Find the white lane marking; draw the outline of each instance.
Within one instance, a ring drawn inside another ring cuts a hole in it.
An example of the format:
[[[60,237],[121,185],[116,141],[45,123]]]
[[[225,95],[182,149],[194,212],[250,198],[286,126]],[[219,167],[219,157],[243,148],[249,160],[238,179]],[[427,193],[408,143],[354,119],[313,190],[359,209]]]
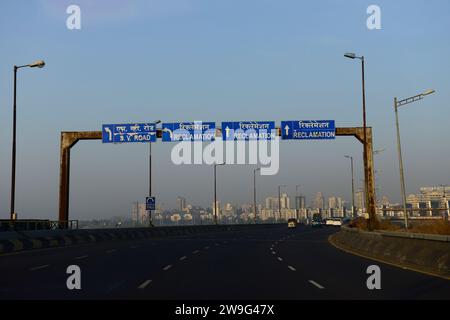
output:
[[[284,260],[280,257],[278,257],[276,258],[280,261],[282,261]]]
[[[192,253],[196,254],[200,252],[199,250],[192,251],[194,252]]]
[[[274,255],[277,253],[274,251],[270,252]]]
[[[216,243],[215,246],[220,246],[220,244]]]
[[[130,246],[130,249],[134,249],[138,248],[138,246]]]
[[[297,271],[296,270],[294,267],[290,266],[288,266],[289,269],[293,271]]]
[[[142,283],[142,284],[138,286],[138,289],[143,289],[147,287],[152,281],[153,280],[146,280],[146,281]]]
[[[45,265],[38,266],[36,267],[30,268],[30,271],[33,271],[46,268],[50,266],[47,264]]]
[[[111,250],[107,250],[106,253],[112,253],[116,251],[116,249],[109,249]]]
[[[208,250],[210,247],[209,246],[205,246],[204,249]]]
[[[165,271],[169,270],[172,266],[173,265],[168,265],[162,269]]]
[[[316,282],[312,280],[309,280],[309,282],[315,286],[320,289],[324,289],[325,288]]]
[[[88,255],[85,255],[81,256],[75,257],[76,260],[79,260],[84,259],[88,257]]]
[[[181,261],[182,261],[186,259],[187,257],[188,256],[184,256],[178,259]]]

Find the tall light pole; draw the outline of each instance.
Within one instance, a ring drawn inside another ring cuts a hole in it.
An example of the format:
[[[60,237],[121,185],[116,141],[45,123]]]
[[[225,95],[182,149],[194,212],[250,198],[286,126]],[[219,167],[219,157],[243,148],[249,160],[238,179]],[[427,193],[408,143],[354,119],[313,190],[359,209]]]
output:
[[[351,169],[352,187],[352,217],[355,218],[356,218],[355,209],[355,196],[354,179],[354,170],[353,161],[353,157],[348,155],[345,155],[345,159],[346,158],[350,159],[351,165]]]
[[[428,91],[402,100],[398,100],[395,96],[394,101],[394,107],[396,120],[397,140],[397,144],[399,163],[400,177],[400,181],[402,197],[404,214],[404,218],[405,228],[408,229],[408,217],[406,205],[406,191],[404,177],[404,173],[402,156],[400,136],[400,133],[398,117],[398,108],[402,106],[416,101],[421,100],[427,95],[431,94],[435,92],[434,90],[428,90]]]
[[[256,171],[260,171],[261,168],[255,168],[253,171],[254,175],[253,176],[253,180],[254,192],[253,196],[254,208],[254,219],[255,225],[257,222],[257,215],[256,198]]]
[[[281,189],[282,187],[286,187],[286,185],[279,185],[278,188],[278,196],[279,211],[278,209],[279,216],[280,222],[281,220]]]
[[[214,167],[214,205],[214,221],[216,225],[218,224],[217,217],[218,208],[217,203],[217,186],[216,171],[216,167],[218,166],[225,165],[225,163],[216,164],[215,162]]]
[[[151,197],[152,197],[152,143],[153,142],[149,141],[149,191],[148,196]],[[153,226],[152,217],[152,210],[149,210],[148,214],[149,220],[149,226]],[[158,120],[154,122],[154,124],[155,126],[160,123],[161,123],[161,120]]]
[[[11,184],[11,191],[10,214],[10,219],[14,221],[17,217],[15,211],[15,180],[16,172],[15,174],[16,168],[16,100],[17,78],[17,70],[25,67],[36,68],[34,67],[41,68],[45,67],[45,62],[41,60],[38,60],[30,64],[18,66],[14,65],[13,69],[14,73],[13,94],[13,127],[12,150],[12,161]]]
[[[362,97],[363,119],[363,150],[364,172],[364,176],[365,184],[364,182],[365,196],[365,201],[366,207],[369,211],[369,215],[374,212],[374,208],[371,208],[372,203],[369,203],[368,187],[369,179],[369,174],[367,152],[367,138],[366,136],[367,132],[366,127],[367,129],[366,120],[366,110],[365,87],[365,63],[364,56],[358,56],[354,53],[346,53],[344,56],[351,59],[358,59],[361,61],[362,81]],[[369,229],[373,229],[371,225],[368,225]],[[373,221],[370,218],[369,221]]]

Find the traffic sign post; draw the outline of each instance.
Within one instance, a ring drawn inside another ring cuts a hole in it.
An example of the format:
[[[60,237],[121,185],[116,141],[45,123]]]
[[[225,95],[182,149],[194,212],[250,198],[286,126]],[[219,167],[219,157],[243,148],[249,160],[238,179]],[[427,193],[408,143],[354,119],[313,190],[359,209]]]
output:
[[[335,139],[336,134],[335,131],[335,124],[334,120],[297,120],[293,121],[281,121],[281,135],[283,140],[318,140]]]
[[[216,128],[215,122],[199,122],[164,123],[162,125],[162,142],[188,141],[211,141],[215,140],[215,136]]]
[[[102,143],[116,143],[147,142],[156,142],[156,123],[139,123],[137,124],[104,124],[102,127]]]
[[[254,140],[274,140],[276,136],[275,121],[243,121],[241,122],[222,122],[222,137],[224,141],[229,140],[241,140],[245,141]]]
[[[154,196],[150,197],[146,197],[146,210],[149,211],[155,210],[156,206],[156,200]]]

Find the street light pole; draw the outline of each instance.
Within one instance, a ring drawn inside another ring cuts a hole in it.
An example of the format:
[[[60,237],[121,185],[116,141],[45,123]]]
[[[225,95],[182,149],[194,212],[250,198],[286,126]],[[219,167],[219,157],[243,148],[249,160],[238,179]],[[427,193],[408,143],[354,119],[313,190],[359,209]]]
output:
[[[351,165],[351,169],[352,187],[352,217],[355,218],[356,218],[355,211],[355,198],[354,181],[354,170],[353,161],[353,157],[351,156],[346,155],[345,157],[350,159]]]
[[[403,164],[401,147],[400,134],[398,115],[398,108],[401,106],[423,99],[424,96],[431,94],[435,92],[434,90],[429,90],[425,92],[402,100],[398,100],[395,96],[394,101],[394,106],[396,122],[397,142],[397,146],[399,162],[400,177],[400,181],[402,197],[403,204],[404,216],[405,229],[408,229],[408,215],[406,205],[406,190],[404,176],[404,169]]]
[[[397,148],[399,161],[400,179],[401,190],[402,198],[404,213],[404,217],[405,229],[408,229],[408,217],[406,205],[406,195],[405,188],[404,173],[402,155],[401,147],[400,134],[399,128],[398,113],[398,105],[397,98],[394,98],[394,105],[396,121],[397,141]]]
[[[254,205],[254,219],[255,225],[257,222],[257,215],[256,198],[256,171],[260,171],[260,168],[255,168],[253,172],[254,173],[253,178],[254,194],[253,193],[254,199],[253,198]]]
[[[368,226],[369,230],[373,230],[373,222],[375,211],[374,204],[369,199],[369,183],[371,172],[368,167],[367,144],[367,135],[366,112],[366,108],[365,85],[365,61],[364,56],[357,56],[353,53],[346,53],[344,56],[351,59],[359,59],[361,62],[362,84],[362,96],[363,118],[363,150],[364,172],[365,206],[368,211],[369,215]]]
[[[45,62],[41,60],[37,60],[34,63],[25,65],[18,66],[14,65],[13,68],[13,78],[14,76],[13,85],[13,126],[12,149],[12,159],[11,182],[11,188],[10,211],[10,220],[14,220],[18,218],[15,212],[15,197],[16,163],[16,113],[17,115],[16,108],[17,110],[16,103],[17,81],[17,73],[18,69],[25,67],[29,67],[33,68],[36,67],[41,68],[45,66]]]
[[[152,197],[152,143],[153,142],[149,141],[149,189],[148,196],[151,197]],[[152,210],[148,210],[149,226],[150,227],[154,226],[152,220]],[[161,120],[158,120],[154,122],[154,124],[155,126],[161,122]]]

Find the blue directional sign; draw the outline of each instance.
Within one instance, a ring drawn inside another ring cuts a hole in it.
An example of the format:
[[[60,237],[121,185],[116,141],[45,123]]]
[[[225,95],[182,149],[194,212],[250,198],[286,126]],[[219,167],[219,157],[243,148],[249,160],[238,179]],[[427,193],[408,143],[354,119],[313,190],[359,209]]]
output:
[[[281,131],[282,139],[287,140],[291,139],[296,140],[303,140],[326,139],[335,139],[335,124],[334,120],[297,120],[293,121],[281,121]]]
[[[241,122],[222,122],[222,134],[223,140],[246,140],[244,141],[253,140],[271,140],[276,137],[275,122],[273,121],[243,121]]]
[[[216,127],[215,122],[206,122],[197,121],[193,122],[171,123],[162,123],[162,142],[183,141],[211,141],[215,140],[215,135]]]
[[[102,127],[102,143],[117,143],[140,142],[156,142],[156,125],[153,123],[139,123],[137,124],[104,124]]]
[[[156,201],[155,197],[146,197],[146,210],[155,210],[156,206]]]

